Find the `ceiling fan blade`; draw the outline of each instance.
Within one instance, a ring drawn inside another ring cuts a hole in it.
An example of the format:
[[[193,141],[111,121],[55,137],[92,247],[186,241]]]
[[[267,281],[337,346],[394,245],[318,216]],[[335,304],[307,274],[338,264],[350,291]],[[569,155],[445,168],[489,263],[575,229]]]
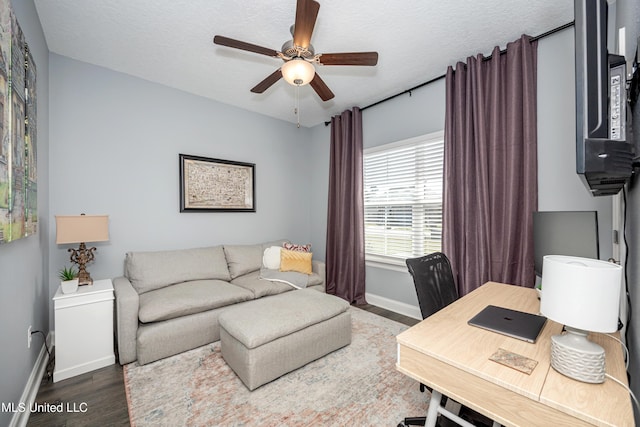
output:
[[[319,56],[319,62],[323,65],[345,65],[368,66],[373,66],[377,65],[378,57],[378,52],[351,52],[349,53],[324,53]]]
[[[318,74],[316,73],[314,77],[309,84],[312,85],[311,86],[320,97],[323,101],[327,101],[331,99],[335,96]]]
[[[304,48],[309,48],[311,38],[320,6],[320,4],[313,0],[297,0],[296,15],[294,27],[293,41],[294,45]]]
[[[251,89],[251,92],[256,93],[262,93],[270,87],[279,80],[282,76],[281,70],[279,69],[273,73],[266,78]]]
[[[249,43],[240,41],[226,37],[218,35],[216,35],[213,40],[214,44],[220,45],[243,50],[264,55],[274,57],[278,57],[278,52],[274,50]]]

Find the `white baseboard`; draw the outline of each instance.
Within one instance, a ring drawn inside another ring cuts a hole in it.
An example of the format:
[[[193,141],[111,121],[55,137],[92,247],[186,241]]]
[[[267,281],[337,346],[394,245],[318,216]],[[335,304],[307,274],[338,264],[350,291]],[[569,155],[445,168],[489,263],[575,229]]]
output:
[[[65,369],[55,369],[53,375],[53,381],[56,382],[70,378],[88,372],[115,364],[115,357],[112,353],[110,356],[106,356],[101,358],[84,363],[72,366]]]
[[[30,409],[33,405],[36,399],[40,384],[48,363],[48,353],[44,342],[34,365],[19,402],[24,404],[24,410],[15,412],[9,425],[11,427],[24,427],[27,425],[30,414]],[[50,332],[47,337],[47,344],[51,349],[53,340],[52,333]]]
[[[368,303],[403,315],[420,320],[422,320],[421,312],[418,306],[415,306],[370,293],[366,293],[365,297]]]

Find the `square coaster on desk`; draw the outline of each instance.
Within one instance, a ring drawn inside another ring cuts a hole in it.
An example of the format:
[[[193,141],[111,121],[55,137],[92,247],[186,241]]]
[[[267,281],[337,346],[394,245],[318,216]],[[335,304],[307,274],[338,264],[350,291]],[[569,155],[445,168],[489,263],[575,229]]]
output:
[[[499,348],[489,359],[496,362],[514,369],[527,374],[531,374],[534,368],[537,366],[538,362],[534,360],[518,354]]]

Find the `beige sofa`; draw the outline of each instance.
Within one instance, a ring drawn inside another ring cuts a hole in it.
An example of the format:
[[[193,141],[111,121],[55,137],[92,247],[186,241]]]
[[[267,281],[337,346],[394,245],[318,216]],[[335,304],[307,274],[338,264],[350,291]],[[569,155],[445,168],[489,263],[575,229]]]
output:
[[[113,279],[115,292],[117,347],[119,364],[126,364],[137,360],[139,364],[144,364],[210,343],[220,339],[219,315],[228,307],[291,291],[297,288],[310,288],[325,292],[325,264],[319,261],[312,260],[312,274],[307,274],[266,269],[263,265],[263,256],[266,249],[282,245],[286,239],[262,244],[248,245],[223,245],[211,247],[168,251],[144,252],[130,252],[126,254],[124,276]]]

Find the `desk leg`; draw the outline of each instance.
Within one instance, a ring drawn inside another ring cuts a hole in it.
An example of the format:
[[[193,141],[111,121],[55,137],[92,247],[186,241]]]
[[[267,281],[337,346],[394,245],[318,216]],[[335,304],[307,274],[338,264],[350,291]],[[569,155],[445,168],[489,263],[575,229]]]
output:
[[[474,427],[474,425],[458,416],[458,415],[441,406],[442,396],[440,392],[433,390],[431,394],[431,398],[430,400],[426,418],[425,427],[436,427],[438,415],[440,414],[462,427]],[[495,422],[494,421],[493,427],[498,427],[501,425]],[[456,402],[453,408],[461,406],[460,404]],[[457,411],[459,411],[458,407]]]
[[[430,400],[426,418],[425,427],[435,427],[437,422],[438,414],[438,409],[441,404],[442,394],[434,389],[433,389],[431,393],[431,398]]]

